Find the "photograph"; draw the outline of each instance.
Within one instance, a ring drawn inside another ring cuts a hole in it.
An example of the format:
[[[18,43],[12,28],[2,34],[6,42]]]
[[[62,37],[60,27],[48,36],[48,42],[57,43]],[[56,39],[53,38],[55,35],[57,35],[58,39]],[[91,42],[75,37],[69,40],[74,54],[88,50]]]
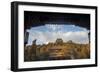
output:
[[[67,14],[59,13],[41,12],[36,12],[24,11],[24,34],[25,32],[24,39],[25,37],[24,44],[24,61],[27,62],[34,61],[57,60],[64,60],[81,59],[89,59],[90,57],[90,38],[90,15],[88,14],[77,14],[65,13]]]

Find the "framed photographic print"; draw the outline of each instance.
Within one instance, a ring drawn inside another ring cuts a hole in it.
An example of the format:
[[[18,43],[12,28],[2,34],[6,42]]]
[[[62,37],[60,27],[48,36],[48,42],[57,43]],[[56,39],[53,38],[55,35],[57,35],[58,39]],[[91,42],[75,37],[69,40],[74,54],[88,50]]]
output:
[[[42,3],[22,2],[12,2],[11,5],[11,70],[14,71],[23,71],[38,70],[53,69],[72,68],[88,67],[97,66],[97,7],[95,6],[90,6],[72,5],[52,4]]]

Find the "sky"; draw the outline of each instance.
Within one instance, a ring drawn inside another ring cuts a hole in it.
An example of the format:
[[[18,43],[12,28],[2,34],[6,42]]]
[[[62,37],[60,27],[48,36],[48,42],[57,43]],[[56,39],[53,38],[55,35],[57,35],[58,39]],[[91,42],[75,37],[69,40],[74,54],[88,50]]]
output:
[[[87,28],[81,28],[83,27],[76,26],[73,24],[66,24],[68,25],[64,24],[58,24],[60,25],[56,24],[45,24],[45,25],[34,27],[29,28],[31,29],[27,29],[27,32],[29,32],[29,36],[27,45],[31,45],[33,40],[37,39],[36,43],[37,45],[48,44],[50,42],[55,42],[57,38],[61,38],[64,42],[66,42],[70,40],[71,40],[76,43],[82,44],[86,44],[89,43],[89,39],[88,36],[89,30],[85,29]]]

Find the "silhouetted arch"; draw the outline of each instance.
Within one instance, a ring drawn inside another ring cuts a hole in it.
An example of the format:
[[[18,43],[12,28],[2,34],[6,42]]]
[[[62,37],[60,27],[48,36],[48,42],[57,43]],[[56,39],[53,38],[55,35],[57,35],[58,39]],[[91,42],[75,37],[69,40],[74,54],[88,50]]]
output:
[[[61,13],[47,12],[38,12],[24,11],[24,33],[26,33],[26,29],[30,29],[31,27],[42,26],[40,25],[51,24],[58,24],[56,25],[63,24],[67,24],[65,25],[69,24],[67,25],[71,24],[75,24],[73,25],[78,26],[88,29],[86,30],[90,30],[90,15],[88,14],[82,14],[68,13]],[[90,32],[89,34],[89,39],[90,37]]]

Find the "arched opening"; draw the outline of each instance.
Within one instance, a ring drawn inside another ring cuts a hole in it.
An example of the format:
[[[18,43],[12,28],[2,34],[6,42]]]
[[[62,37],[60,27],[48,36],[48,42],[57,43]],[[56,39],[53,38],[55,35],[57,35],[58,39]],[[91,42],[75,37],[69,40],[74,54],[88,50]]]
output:
[[[54,52],[49,54],[55,54],[57,55],[56,58],[54,58],[52,59],[71,59],[70,56],[73,57],[72,55],[68,55],[71,53],[69,52],[64,52],[66,47],[62,49],[61,48],[63,47],[61,46],[67,45],[67,47],[70,47],[66,49],[75,48],[80,50],[79,46],[80,47],[81,46],[82,48],[86,47],[87,49],[89,42],[90,44],[90,15],[88,14],[81,14],[67,13],[63,13],[41,12],[36,12],[24,11],[24,33],[25,35],[24,39],[25,37],[24,44],[25,46],[35,44],[33,43],[37,44],[34,46],[38,46],[37,45],[39,46],[35,48],[38,48],[38,50],[35,50],[35,54],[37,54],[37,56],[41,55],[42,57],[40,58],[36,57],[37,59],[35,60],[48,60],[48,55],[49,51],[47,49],[48,46],[49,50],[53,48],[57,49],[52,51]],[[85,56],[87,54],[80,56],[76,57],[76,56],[72,59],[77,58],[87,58],[89,57]],[[63,55],[64,57],[65,55],[65,53],[68,53],[67,54],[66,58],[57,58],[58,57]],[[39,54],[40,51],[43,52],[44,49],[45,51],[45,55],[43,54]],[[56,51],[59,46],[60,51]],[[60,40],[63,43],[59,43]],[[77,51],[75,49],[73,53]],[[81,54],[79,53],[81,52],[77,53],[77,55]],[[70,43],[71,45],[72,46],[68,46]],[[60,54],[62,55],[58,55],[57,52]],[[68,42],[71,40],[73,42]],[[79,45],[74,45],[77,43]],[[51,32],[46,32],[46,31],[50,31]],[[60,50],[61,51],[63,52],[61,54]],[[32,35],[29,34],[32,33]],[[81,45],[84,44],[86,45]],[[64,44],[63,42],[64,40]],[[41,50],[42,48],[43,50]],[[51,56],[53,55],[49,55]],[[40,32],[37,32],[38,31]],[[41,46],[41,49],[40,48]],[[72,50],[73,52],[73,49]]]

